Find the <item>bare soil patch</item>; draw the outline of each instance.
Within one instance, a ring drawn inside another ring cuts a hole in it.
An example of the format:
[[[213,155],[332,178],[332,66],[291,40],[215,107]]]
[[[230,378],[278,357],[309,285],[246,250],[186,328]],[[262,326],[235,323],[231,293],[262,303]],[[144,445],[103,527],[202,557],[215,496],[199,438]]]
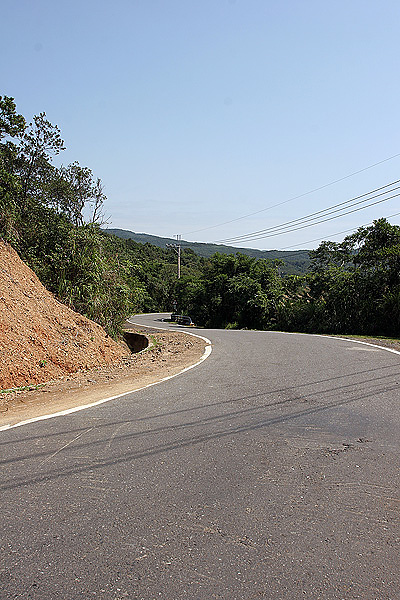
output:
[[[116,342],[97,324],[60,303],[41,283],[36,275],[20,258],[13,248],[0,240],[0,390],[21,386],[41,383],[79,371],[91,369],[104,364],[114,364],[131,353],[127,346]]]
[[[0,426],[17,423],[32,418],[84,405],[139,389],[173,375],[198,362],[204,353],[205,343],[202,339],[180,332],[158,331],[149,336],[152,346],[138,354],[132,354],[123,358],[116,364],[111,366],[107,365],[98,366],[92,369],[70,374],[59,379],[50,381],[35,389],[26,390],[16,389],[9,392],[0,394]],[[130,331],[141,333],[138,329]]]

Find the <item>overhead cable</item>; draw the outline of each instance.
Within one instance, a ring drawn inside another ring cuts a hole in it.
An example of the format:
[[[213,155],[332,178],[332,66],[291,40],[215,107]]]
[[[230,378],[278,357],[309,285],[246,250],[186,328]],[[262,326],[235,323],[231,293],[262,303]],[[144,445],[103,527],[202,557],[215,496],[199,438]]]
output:
[[[326,241],[325,237],[321,238],[318,238],[311,240],[306,241],[301,243],[289,246],[286,246],[286,247],[282,249],[278,249],[277,251],[284,251],[287,249],[295,248],[299,246],[302,246],[306,244],[310,244],[317,241]],[[346,233],[353,232],[355,228],[351,228],[349,229],[331,234],[329,235],[332,237]],[[381,218],[388,219],[400,215],[400,212],[387,216]],[[373,224],[373,222],[369,222],[369,223],[362,225],[357,228],[358,229],[361,227],[365,227],[369,226]],[[305,251],[307,251],[306,248]],[[297,252],[299,251],[294,251]]]
[[[400,182],[400,179],[379,188],[374,189],[369,192],[334,205],[325,209],[310,214],[284,223],[283,224],[260,230],[251,233],[233,237],[222,241],[227,241],[240,240],[260,234],[265,233],[286,227],[292,224],[300,224],[307,221],[319,218],[317,215],[322,216],[324,213],[329,214],[343,210],[343,208],[336,208],[338,207],[342,207],[347,204],[354,206],[368,201],[384,194],[390,193],[399,187],[391,189],[376,195],[377,196],[370,196],[374,193],[392,186]],[[363,197],[365,200],[358,200]]]
[[[312,224],[306,225],[299,227],[294,228],[294,229],[282,232],[283,233],[290,233],[291,231],[295,231],[306,228],[338,218],[364,209],[400,196],[400,193],[389,197],[356,209],[348,211],[334,217],[327,218]],[[272,237],[275,235],[280,235],[280,233],[273,234],[263,237]],[[264,239],[262,238],[256,238],[259,239]]]
[[[294,248],[315,242],[320,241],[327,241],[325,237],[309,240],[298,244],[287,246],[283,248],[276,248],[272,250],[265,250],[260,252],[268,253],[275,252],[279,252],[280,254],[271,260],[284,260],[291,257],[299,257],[299,253],[303,251],[308,253],[311,249],[304,248],[299,250],[295,250],[286,254],[284,250],[290,250]],[[331,238],[345,233],[354,232],[356,228],[352,228],[330,234]],[[400,215],[400,212],[383,217],[381,217],[385,219],[389,219]],[[373,224],[373,222],[371,222],[358,226],[357,229],[361,227],[367,227]]]
[[[395,184],[400,183],[400,179],[391,183],[371,191],[365,194],[352,198],[348,200],[331,206],[327,208],[281,224],[264,229],[237,236],[216,241],[216,243],[226,243],[250,241],[254,239],[260,239],[299,229],[299,228],[310,226],[348,214],[388,200],[396,196],[391,196],[372,203],[365,204],[376,198],[390,194],[400,188],[400,186],[393,187]],[[321,218],[335,213],[340,213],[329,219],[318,220]],[[358,209],[347,211],[348,208],[352,208],[363,203]],[[382,192],[376,194],[374,192]],[[303,224],[308,223],[308,225]]]
[[[400,193],[389,197],[372,203],[362,207],[345,212],[339,215],[318,221],[310,224],[304,225],[283,231],[275,233],[271,233],[267,235],[260,235],[262,236],[252,238],[252,240],[265,239],[265,238],[274,237],[287,233],[288,233],[313,226],[322,223],[353,213],[386,201],[400,196]]]
[[[400,152],[394,155],[352,173],[321,186],[306,192],[260,210],[226,221],[221,223],[185,233],[182,235],[189,235],[223,226],[267,211],[311,194],[331,186],[377,166],[400,156]]]

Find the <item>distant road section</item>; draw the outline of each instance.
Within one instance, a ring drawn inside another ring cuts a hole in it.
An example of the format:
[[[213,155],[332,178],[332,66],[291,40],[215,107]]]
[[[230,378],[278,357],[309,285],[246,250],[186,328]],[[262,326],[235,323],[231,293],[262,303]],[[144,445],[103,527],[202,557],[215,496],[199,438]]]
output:
[[[400,355],[372,346],[327,337],[271,332],[208,330],[186,329],[210,339],[214,348],[209,358],[195,368],[158,385],[82,412],[2,432],[0,438],[2,453],[2,597],[42,600],[100,598],[104,599],[229,600],[268,599],[306,600],[393,600],[400,597],[399,565],[400,523]],[[161,321],[166,314],[132,316],[132,320],[143,327],[187,329]]]

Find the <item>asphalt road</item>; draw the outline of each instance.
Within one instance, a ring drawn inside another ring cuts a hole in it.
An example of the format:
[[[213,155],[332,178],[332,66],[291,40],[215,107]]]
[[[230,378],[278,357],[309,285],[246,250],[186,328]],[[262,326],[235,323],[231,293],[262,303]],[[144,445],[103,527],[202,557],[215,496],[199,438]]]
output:
[[[1,599],[70,600],[166,599],[171,600],[329,599],[396,600],[400,598],[400,355],[354,342],[315,336],[269,332],[199,330],[212,341],[213,351],[207,361],[173,379],[94,408],[0,432],[2,537],[0,561]],[[154,315],[134,318],[144,325],[161,326]]]

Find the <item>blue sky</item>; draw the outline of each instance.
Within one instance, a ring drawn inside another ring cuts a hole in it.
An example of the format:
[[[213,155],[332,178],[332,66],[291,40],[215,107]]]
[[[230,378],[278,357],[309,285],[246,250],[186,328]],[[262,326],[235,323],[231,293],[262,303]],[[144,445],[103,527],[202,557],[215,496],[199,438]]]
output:
[[[28,119],[42,111],[61,129],[67,148],[58,161],[64,164],[77,160],[102,179],[107,196],[106,211],[111,217],[109,226],[170,237],[179,234],[192,241],[216,241],[271,227],[322,209],[400,179],[400,156],[337,183],[269,210],[264,209],[327,184],[399,153],[399,78],[400,39],[398,34],[400,4],[397,0],[273,1],[265,0],[86,0],[62,2],[55,0],[2,0],[0,94],[14,97],[19,111]],[[400,212],[399,197],[385,203],[309,228],[274,237],[234,245],[271,249],[318,247],[318,238],[340,240],[343,236],[334,234],[366,224],[374,219]],[[400,225],[400,215],[389,220]]]

